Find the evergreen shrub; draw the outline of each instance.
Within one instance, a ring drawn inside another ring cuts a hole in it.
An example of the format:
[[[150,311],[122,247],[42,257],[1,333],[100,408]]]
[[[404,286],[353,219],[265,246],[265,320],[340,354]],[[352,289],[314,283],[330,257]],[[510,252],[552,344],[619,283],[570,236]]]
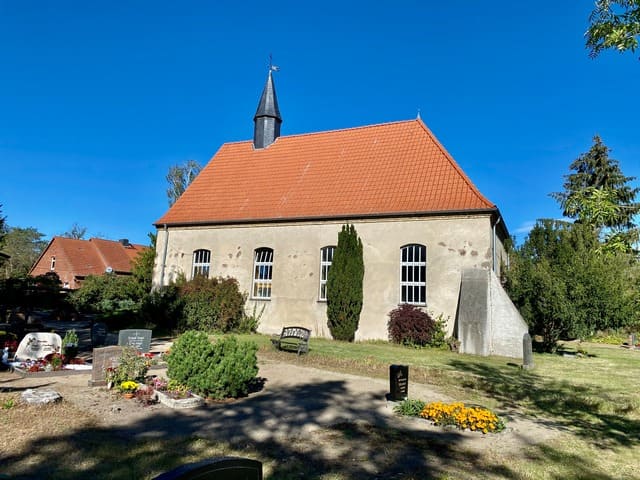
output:
[[[256,377],[258,370],[256,353],[258,348],[254,342],[242,341],[233,336],[223,337],[212,343],[205,332],[191,330],[182,334],[175,342],[167,359],[168,368],[167,373],[170,379],[187,386],[197,394],[218,399],[229,397],[236,397],[247,394],[251,383]]]
[[[439,339],[437,322],[426,312],[413,305],[407,304],[402,304],[387,315],[389,316],[388,327],[389,337],[392,342],[405,345],[416,346],[425,346],[431,344],[435,336]]]

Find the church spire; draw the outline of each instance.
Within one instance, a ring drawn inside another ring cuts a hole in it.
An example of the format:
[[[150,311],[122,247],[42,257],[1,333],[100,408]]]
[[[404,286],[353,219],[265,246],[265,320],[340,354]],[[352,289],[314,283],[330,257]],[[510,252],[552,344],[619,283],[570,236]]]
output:
[[[253,142],[256,149],[265,148],[275,141],[276,138],[280,136],[280,127],[282,120],[279,109],[274,85],[272,76],[272,72],[277,70],[278,68],[270,64],[269,69],[268,77],[264,87],[254,119],[254,137]]]

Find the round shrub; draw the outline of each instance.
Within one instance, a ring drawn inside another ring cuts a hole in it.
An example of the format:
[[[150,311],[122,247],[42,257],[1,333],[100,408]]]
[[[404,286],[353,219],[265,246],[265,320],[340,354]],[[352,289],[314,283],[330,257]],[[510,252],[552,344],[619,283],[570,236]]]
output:
[[[404,304],[389,312],[388,330],[390,340],[395,343],[414,346],[424,346],[431,343],[437,330],[437,324],[430,315],[414,305]]]
[[[167,374],[169,378],[187,386],[199,395],[220,399],[245,395],[258,372],[256,352],[258,348],[254,342],[240,341],[234,336],[220,338],[215,343],[211,343],[206,333],[192,330],[184,333],[176,340],[167,359],[168,367]]]
[[[211,278],[197,277],[180,286],[180,292],[183,302],[183,318],[180,326],[182,330],[195,329],[204,331],[224,333],[237,330],[242,320],[244,313],[245,296],[239,290],[238,282],[232,278]]]

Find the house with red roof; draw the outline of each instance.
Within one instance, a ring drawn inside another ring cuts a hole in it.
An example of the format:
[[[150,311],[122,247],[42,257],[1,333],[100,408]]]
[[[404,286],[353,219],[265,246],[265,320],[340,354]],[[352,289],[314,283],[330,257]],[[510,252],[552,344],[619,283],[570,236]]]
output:
[[[90,275],[101,275],[107,273],[112,273],[118,275],[130,275],[132,270],[132,264],[139,254],[148,247],[131,243],[125,239],[116,241],[94,238],[87,240],[69,238],[56,236],[50,242],[31,269],[30,275],[35,276],[53,272],[58,275],[64,287],[70,289],[78,289],[85,278]]]
[[[510,236],[497,206],[482,194],[421,119],[280,137],[281,117],[270,70],[255,116],[253,140],[223,144],[175,204],[154,223],[158,229],[154,286],[165,286],[183,274],[188,280],[196,275],[234,277],[248,294],[247,309],[264,309],[259,329],[265,333],[278,333],[283,326],[298,325],[310,328],[314,335],[330,337],[326,316],[326,279],[342,224],[353,224],[364,245],[364,301],[356,339],[387,339],[388,313],[402,303],[414,304],[449,319],[448,330],[452,333],[459,309],[464,269],[480,269],[498,279],[502,266],[508,262],[504,241]],[[522,348],[522,325],[515,330]]]

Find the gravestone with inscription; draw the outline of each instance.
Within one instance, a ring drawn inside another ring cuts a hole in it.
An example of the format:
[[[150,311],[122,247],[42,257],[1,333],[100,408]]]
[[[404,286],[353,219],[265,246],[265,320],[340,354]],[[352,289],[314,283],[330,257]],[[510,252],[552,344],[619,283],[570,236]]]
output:
[[[150,351],[150,347],[152,335],[152,330],[144,329],[128,329],[119,331],[119,335],[118,346],[127,346],[132,347],[141,352],[146,353]]]
[[[102,386],[106,385],[105,373],[106,369],[115,367],[118,365],[123,352],[123,347],[119,346],[106,346],[108,347],[96,348],[93,349],[92,364],[92,371],[91,378],[89,381],[89,386]]]
[[[15,357],[15,361],[35,360],[41,359],[52,353],[61,353],[62,340],[59,334],[43,332],[34,332],[26,335],[21,341],[17,349]]]
[[[160,475],[154,478],[154,480],[197,480],[262,480],[262,466],[261,462],[251,459],[232,457],[222,457],[196,463],[184,465],[173,470]]]
[[[105,345],[107,336],[107,327],[105,323],[101,322],[95,322],[91,327],[91,342],[93,347],[99,347]]]
[[[395,401],[403,400],[408,398],[408,366],[404,365],[391,365],[389,373],[390,379],[390,400]]]

